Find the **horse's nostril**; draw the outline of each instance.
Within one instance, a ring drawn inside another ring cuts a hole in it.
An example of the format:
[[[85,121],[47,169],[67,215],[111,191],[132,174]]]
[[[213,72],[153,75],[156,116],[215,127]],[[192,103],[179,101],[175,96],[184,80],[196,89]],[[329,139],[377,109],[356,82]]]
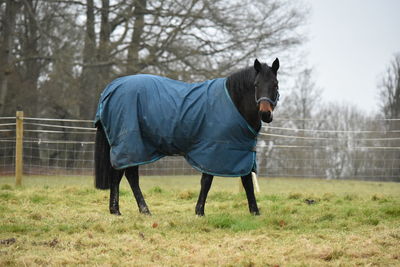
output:
[[[264,112],[260,112],[260,116],[262,120],[263,121],[267,123],[268,123],[272,122],[273,118],[273,116],[272,112],[268,111]]]

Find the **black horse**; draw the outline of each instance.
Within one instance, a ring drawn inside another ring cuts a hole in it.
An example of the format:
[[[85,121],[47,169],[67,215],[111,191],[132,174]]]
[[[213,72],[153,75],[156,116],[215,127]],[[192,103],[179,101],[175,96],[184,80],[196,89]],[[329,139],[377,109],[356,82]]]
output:
[[[225,86],[230,98],[238,111],[245,120],[247,124],[258,132],[261,127],[261,120],[269,124],[273,119],[273,111],[279,99],[277,72],[279,68],[279,60],[276,58],[271,67],[264,63],[261,63],[256,59],[252,67],[245,68],[233,74],[226,78]],[[110,148],[109,139],[104,127],[99,120],[96,124],[97,128],[95,151],[95,187],[101,189],[110,189],[110,195],[109,208],[111,214],[120,215],[119,204],[119,184],[124,174],[125,174],[135,197],[140,212],[146,214],[150,214],[150,211],[145,201],[140,188],[139,183],[138,164],[124,168],[113,168],[110,159]],[[203,171],[201,179],[201,188],[195,211],[198,216],[204,216],[204,211],[206,199],[213,180],[214,175]],[[255,215],[259,215],[259,211],[254,193],[251,171],[240,177],[247,196],[250,213]]]

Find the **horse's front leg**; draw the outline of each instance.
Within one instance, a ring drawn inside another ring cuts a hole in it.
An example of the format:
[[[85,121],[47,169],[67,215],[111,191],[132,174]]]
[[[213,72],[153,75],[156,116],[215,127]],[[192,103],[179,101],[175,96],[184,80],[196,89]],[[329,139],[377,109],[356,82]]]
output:
[[[245,190],[248,201],[249,209],[251,214],[252,213],[254,215],[260,215],[256,200],[254,192],[253,182],[252,179],[252,175],[251,173],[249,174],[241,177],[242,183]]]
[[[204,212],[205,204],[209,190],[211,186],[213,179],[213,175],[211,175],[203,173],[202,175],[201,182],[201,188],[198,200],[195,211],[196,215],[200,216],[204,216]]]
[[[124,171],[122,170],[118,170],[112,169],[110,173],[111,177],[110,184],[110,194],[109,209],[111,214],[120,215],[121,215],[120,211],[119,210],[119,185],[123,175]]]
[[[126,170],[126,176],[132,190],[138,206],[140,213],[151,215],[150,211],[145,201],[139,185],[139,181],[138,166],[134,166],[127,169]]]

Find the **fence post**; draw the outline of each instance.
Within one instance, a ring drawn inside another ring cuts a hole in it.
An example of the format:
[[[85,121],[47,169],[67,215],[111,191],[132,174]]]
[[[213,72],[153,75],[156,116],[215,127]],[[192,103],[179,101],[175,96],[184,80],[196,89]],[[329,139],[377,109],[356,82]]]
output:
[[[20,186],[22,185],[23,165],[23,118],[24,114],[23,111],[17,111],[16,114],[16,139],[15,160],[15,170],[16,186]]]

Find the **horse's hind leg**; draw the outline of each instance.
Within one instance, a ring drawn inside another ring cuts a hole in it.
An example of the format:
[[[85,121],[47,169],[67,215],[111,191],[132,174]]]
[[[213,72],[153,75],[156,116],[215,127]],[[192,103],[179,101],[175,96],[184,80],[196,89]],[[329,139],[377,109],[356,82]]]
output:
[[[140,213],[148,214],[150,215],[151,214],[149,209],[145,201],[139,185],[138,165],[133,167],[127,168],[125,174],[132,190],[138,206]]]
[[[241,177],[242,183],[245,190],[248,201],[249,209],[251,214],[252,213],[254,215],[260,215],[256,200],[254,192],[253,182],[252,179],[252,175],[251,173],[249,174]]]
[[[211,175],[203,173],[202,175],[201,182],[201,188],[198,200],[195,211],[196,215],[200,216],[204,216],[204,210],[207,196],[213,180],[213,175]]]
[[[124,171],[122,170],[118,170],[112,169],[110,173],[111,177],[110,184],[110,200],[109,205],[110,213],[113,214],[117,215],[121,215],[120,211],[119,210],[119,188],[120,182],[124,173]]]

